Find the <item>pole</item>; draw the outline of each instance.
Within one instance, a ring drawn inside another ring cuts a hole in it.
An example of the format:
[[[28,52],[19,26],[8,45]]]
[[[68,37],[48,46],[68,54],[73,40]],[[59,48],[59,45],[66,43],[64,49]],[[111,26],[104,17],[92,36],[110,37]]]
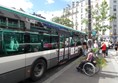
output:
[[[88,42],[90,49],[92,44],[91,29],[91,0],[88,0]]]
[[[92,39],[91,34],[91,0],[88,0],[88,38],[91,39]]]

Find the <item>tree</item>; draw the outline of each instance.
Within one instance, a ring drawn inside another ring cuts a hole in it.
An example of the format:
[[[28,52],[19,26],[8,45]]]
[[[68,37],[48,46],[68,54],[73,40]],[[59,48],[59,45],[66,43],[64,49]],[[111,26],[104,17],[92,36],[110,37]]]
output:
[[[91,8],[91,16],[92,26],[94,29],[95,30],[98,32],[99,32],[103,31],[103,35],[107,29],[111,29],[111,26],[105,23],[107,21],[112,21],[117,18],[114,16],[109,15],[108,13],[109,7],[106,1],[107,0],[103,0],[101,4],[96,3],[98,4],[96,4],[96,8]],[[88,25],[88,18],[87,20],[86,18],[82,20],[82,22],[83,24]],[[88,12],[88,8],[86,8],[86,12]]]
[[[63,25],[70,27],[73,27],[73,23],[70,19],[61,17],[54,17],[53,16],[52,21]]]

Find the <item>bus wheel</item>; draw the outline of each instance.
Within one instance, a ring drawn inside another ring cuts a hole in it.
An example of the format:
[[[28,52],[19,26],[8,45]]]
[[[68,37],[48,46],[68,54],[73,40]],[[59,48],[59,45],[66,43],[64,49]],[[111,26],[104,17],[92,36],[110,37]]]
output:
[[[36,61],[35,61],[32,67],[31,72],[31,79],[32,81],[36,81],[40,79],[44,73],[46,69],[46,62],[44,60],[40,59]]]

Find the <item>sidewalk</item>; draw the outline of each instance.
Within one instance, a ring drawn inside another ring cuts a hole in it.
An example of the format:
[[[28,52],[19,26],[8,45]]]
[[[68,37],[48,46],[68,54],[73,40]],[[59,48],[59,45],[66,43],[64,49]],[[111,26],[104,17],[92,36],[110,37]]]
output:
[[[117,83],[118,81],[118,74],[117,69],[118,71],[118,66],[115,61],[114,58],[112,58],[111,54],[110,56],[106,58],[108,62],[107,64],[108,64],[107,66],[102,69],[102,71],[97,74],[96,73],[93,77],[89,77],[84,74],[81,73],[76,70],[76,66],[77,67],[79,62],[81,58],[78,58],[78,59],[74,61],[70,64],[55,74],[48,79],[43,82],[44,83]]]
[[[115,54],[118,53],[118,52],[115,51],[115,50],[112,51],[111,52],[110,50],[109,55],[113,56],[113,57],[116,61],[118,64],[118,54]]]

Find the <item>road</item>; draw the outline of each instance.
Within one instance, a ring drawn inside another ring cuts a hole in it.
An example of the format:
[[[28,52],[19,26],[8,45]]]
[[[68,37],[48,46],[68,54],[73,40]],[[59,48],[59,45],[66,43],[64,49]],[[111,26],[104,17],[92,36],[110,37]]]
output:
[[[75,60],[69,64],[64,66],[62,69],[60,67],[59,71],[55,72],[52,72],[51,70],[50,74],[46,74],[49,76],[47,77],[47,76],[43,78],[47,78],[43,80],[44,81],[38,81],[34,83],[118,83],[118,59],[116,59],[115,52],[114,50],[109,50],[109,56],[106,57],[107,62],[107,66],[106,66],[101,70],[102,71],[92,77],[89,77],[79,72],[77,72],[76,67],[77,65],[78,67],[78,64],[79,58]],[[28,81],[27,83],[29,83]]]

